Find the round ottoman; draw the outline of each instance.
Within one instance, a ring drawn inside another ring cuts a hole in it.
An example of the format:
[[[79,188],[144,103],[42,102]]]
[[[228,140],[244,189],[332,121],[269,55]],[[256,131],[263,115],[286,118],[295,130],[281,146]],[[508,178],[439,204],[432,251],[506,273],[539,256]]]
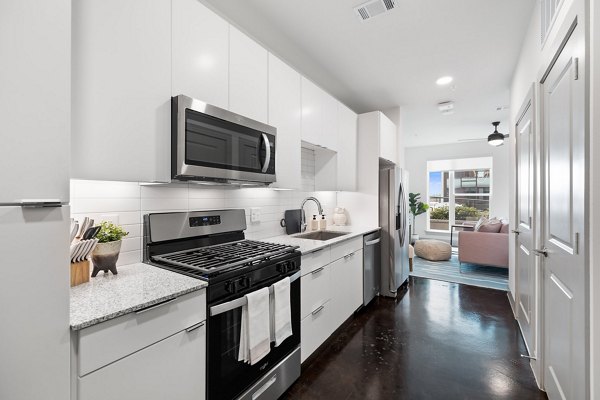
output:
[[[432,261],[443,261],[451,259],[452,249],[450,244],[442,241],[436,240],[424,239],[416,241],[414,248],[415,254],[420,257]]]

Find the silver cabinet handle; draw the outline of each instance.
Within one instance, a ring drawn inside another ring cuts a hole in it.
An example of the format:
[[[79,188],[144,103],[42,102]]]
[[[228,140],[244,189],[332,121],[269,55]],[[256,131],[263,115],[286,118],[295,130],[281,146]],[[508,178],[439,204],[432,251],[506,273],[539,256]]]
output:
[[[63,205],[59,199],[24,199],[19,202],[21,207],[32,208],[55,207],[60,207]]]
[[[313,310],[311,314],[314,316],[315,315],[316,315],[323,310],[325,306],[323,305],[320,306],[314,310]]]
[[[324,270],[325,269],[324,265],[323,267],[321,267],[315,270],[311,271],[311,274],[316,274]]]
[[[135,311],[135,313],[139,315],[157,308],[159,308],[163,306],[171,303],[177,300],[177,297],[170,299],[160,303]]]
[[[186,331],[188,333],[190,333],[198,329],[203,326],[204,326],[205,322],[204,321],[187,328]]]
[[[540,249],[536,249],[532,250],[537,254],[535,255],[541,256],[548,257],[548,252],[547,248],[543,247],[545,248]]]
[[[380,243],[381,239],[382,238],[378,238],[370,241],[365,242],[365,246],[369,246],[374,245],[378,243]]]
[[[354,256],[355,254],[355,252],[353,252],[349,254],[345,256],[344,255],[344,259],[348,259]]]
[[[264,143],[266,153],[265,160],[262,170],[262,173],[266,173],[268,169],[270,163],[271,155],[270,146],[270,142],[267,135],[264,133],[262,133],[262,136]]]

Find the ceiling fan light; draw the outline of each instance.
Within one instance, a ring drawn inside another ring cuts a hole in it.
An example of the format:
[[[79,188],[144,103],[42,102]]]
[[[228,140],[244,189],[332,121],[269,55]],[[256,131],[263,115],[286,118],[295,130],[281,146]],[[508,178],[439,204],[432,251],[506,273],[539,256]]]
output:
[[[504,142],[504,135],[500,133],[496,132],[494,132],[488,136],[488,144],[489,144],[496,147],[502,145]]]

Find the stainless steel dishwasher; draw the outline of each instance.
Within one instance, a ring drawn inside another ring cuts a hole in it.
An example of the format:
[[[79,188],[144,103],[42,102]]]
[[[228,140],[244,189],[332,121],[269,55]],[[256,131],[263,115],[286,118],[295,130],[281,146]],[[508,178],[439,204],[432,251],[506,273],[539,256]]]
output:
[[[363,305],[366,306],[373,298],[379,294],[380,290],[380,267],[381,261],[380,240],[380,232],[378,231],[363,236],[363,250]]]

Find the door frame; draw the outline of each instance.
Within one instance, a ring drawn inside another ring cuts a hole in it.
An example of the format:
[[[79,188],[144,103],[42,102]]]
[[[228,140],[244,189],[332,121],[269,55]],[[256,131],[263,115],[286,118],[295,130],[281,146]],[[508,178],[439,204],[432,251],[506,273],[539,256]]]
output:
[[[532,193],[534,197],[532,201],[533,208],[531,225],[532,235],[532,247],[537,248],[539,244],[541,235],[541,209],[539,205],[543,195],[541,183],[542,160],[543,160],[540,123],[541,109],[539,105],[541,84],[533,82],[524,99],[518,113],[514,128],[515,139],[514,143],[515,159],[515,205],[514,212],[515,230],[518,230],[519,210],[519,193],[518,189],[519,181],[518,166],[520,161],[518,151],[518,134],[517,127],[527,111],[531,109],[532,119],[533,161],[532,166],[533,170],[532,174],[533,182]],[[541,308],[543,285],[543,279],[540,257],[533,257],[534,262],[533,269],[534,292],[532,301],[535,302],[531,318],[534,331],[534,341],[535,345],[532,350],[526,345],[530,356],[535,358],[530,359],[530,365],[539,388],[543,388],[543,356],[541,332],[543,314]],[[516,319],[522,334],[523,330],[518,317],[521,313],[520,302],[520,290],[519,277],[520,267],[516,254],[518,250],[518,234],[513,230],[513,240],[515,252],[514,262],[515,286],[514,311]]]

